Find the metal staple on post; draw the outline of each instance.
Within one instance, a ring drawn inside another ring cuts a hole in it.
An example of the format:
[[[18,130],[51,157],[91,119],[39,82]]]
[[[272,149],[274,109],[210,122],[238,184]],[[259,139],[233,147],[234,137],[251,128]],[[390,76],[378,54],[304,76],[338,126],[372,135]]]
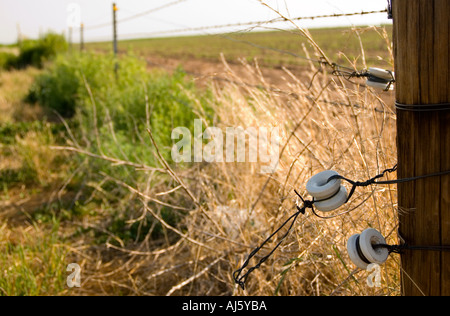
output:
[[[388,19],[393,19],[392,8],[392,0],[387,0],[388,4],[387,10],[388,14]]]

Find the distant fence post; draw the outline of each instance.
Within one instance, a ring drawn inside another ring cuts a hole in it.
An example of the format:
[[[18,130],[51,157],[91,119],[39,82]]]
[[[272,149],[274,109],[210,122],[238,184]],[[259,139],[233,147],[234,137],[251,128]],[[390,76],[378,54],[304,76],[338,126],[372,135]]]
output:
[[[84,51],[84,25],[82,22],[80,25],[80,50],[81,52]]]
[[[393,21],[396,86],[397,116],[398,178],[403,178],[450,170],[450,113],[449,109],[450,95],[449,32],[450,0],[393,0]],[[450,246],[450,176],[446,175],[398,184],[399,234],[410,246]],[[417,251],[405,250],[401,255],[401,270],[402,294],[408,296],[424,295],[441,296],[450,295],[450,253],[437,251]]]
[[[17,39],[18,47],[21,48],[22,44],[22,35],[20,25],[19,23],[16,24],[17,32]]]
[[[115,3],[113,3],[113,51],[115,56],[117,56],[117,22],[116,15],[117,7]]]
[[[117,58],[118,51],[117,38],[117,18],[116,13],[118,9],[115,3],[113,3],[113,50],[115,58]],[[114,69],[116,77],[117,79],[118,69],[118,64],[117,60],[116,60]]]

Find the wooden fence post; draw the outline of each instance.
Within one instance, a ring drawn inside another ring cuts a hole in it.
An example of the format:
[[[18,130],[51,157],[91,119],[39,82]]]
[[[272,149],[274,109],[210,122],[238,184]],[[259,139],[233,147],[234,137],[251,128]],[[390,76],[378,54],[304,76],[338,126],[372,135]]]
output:
[[[450,169],[450,112],[448,104],[450,100],[449,24],[450,8],[450,0],[393,0],[394,52],[395,56],[396,94],[397,103],[406,105],[397,110],[398,178],[423,175],[443,171]],[[450,246],[450,175],[419,180],[398,185],[399,234],[410,246]],[[406,251],[401,256],[401,264],[402,294],[407,296],[418,295],[450,295],[450,253],[435,251]]]
[[[84,50],[84,25],[82,22],[80,25],[80,51],[83,52]]]
[[[113,48],[114,56],[116,59],[114,67],[114,70],[116,78],[117,80],[118,74],[118,69],[119,67],[117,59],[118,50],[117,37],[117,15],[116,13],[118,9],[115,3],[113,3]]]
[[[117,56],[118,49],[117,46],[117,16],[116,18],[117,7],[115,3],[113,3],[113,51],[115,56]]]

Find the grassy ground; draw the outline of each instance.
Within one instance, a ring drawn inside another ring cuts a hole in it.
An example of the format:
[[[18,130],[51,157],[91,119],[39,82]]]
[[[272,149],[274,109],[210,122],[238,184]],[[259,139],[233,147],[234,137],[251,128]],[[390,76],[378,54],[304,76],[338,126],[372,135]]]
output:
[[[59,222],[54,218],[51,222],[41,225],[31,216],[36,209],[43,208],[61,180],[61,172],[58,168],[59,164],[55,161],[56,155],[48,150],[48,145],[54,142],[49,123],[45,122],[43,109],[38,105],[27,104],[23,101],[31,84],[40,71],[33,68],[29,68],[25,70],[5,72],[0,72],[0,106],[1,110],[0,131],[0,184],[1,188],[0,201],[1,212],[0,239],[0,295],[51,295],[58,294],[64,289],[65,281],[64,265],[67,251],[63,240],[59,234]]]
[[[319,72],[315,64],[307,65],[301,79],[283,69],[285,84],[292,93],[283,93],[267,84],[261,70],[254,64],[243,64],[240,73],[245,73],[256,85],[237,84],[243,78],[225,63],[226,79],[220,85],[212,82],[200,90],[182,70],[169,75],[163,71],[148,70],[143,62],[132,57],[122,57],[117,79],[112,56],[94,54],[62,55],[43,70],[29,69],[0,73],[0,181],[1,187],[0,210],[0,294],[5,295],[394,295],[399,295],[399,259],[393,255],[382,267],[382,287],[370,289],[366,284],[367,272],[355,269],[346,252],[346,241],[353,234],[374,226],[394,244],[397,221],[395,187],[385,186],[358,189],[352,201],[337,211],[354,211],[329,220],[321,220],[310,213],[300,217],[288,237],[270,259],[250,276],[244,292],[233,283],[232,274],[243,262],[248,254],[295,211],[295,188],[306,197],[305,184],[312,175],[324,169],[336,170],[348,178],[363,180],[395,164],[395,117],[386,102],[393,95],[344,83],[342,78]],[[185,126],[190,129],[194,118],[202,119],[203,126],[215,126],[225,131],[227,127],[279,127],[280,161],[276,172],[269,174],[259,172],[264,163],[174,163],[170,158],[171,141],[170,134],[174,127]],[[229,56],[262,57],[269,66],[286,62],[253,49],[246,51],[235,41],[221,47],[223,38],[196,38],[135,41],[121,45],[133,45],[136,55],[156,54],[186,58],[215,59],[221,50]],[[380,30],[359,31],[361,41],[351,32],[340,30],[314,30],[313,35],[338,61],[347,56],[388,64],[391,59],[387,36]],[[81,268],[81,288],[67,288],[68,263],[78,263]],[[238,39],[270,45],[278,34],[244,34]],[[300,44],[284,33],[283,49],[303,51]],[[106,44],[90,44],[89,50],[106,50]],[[267,254],[280,238],[281,234],[261,251]],[[305,50],[313,57],[315,52],[306,44]],[[341,38],[331,42],[332,34],[340,34]],[[202,44],[211,48],[202,55]],[[361,50],[360,43],[369,49]]]
[[[133,40],[119,41],[119,51],[131,51],[135,54],[150,57],[154,56],[175,58],[180,60],[197,59],[217,62],[219,54],[223,53],[229,62],[236,62],[238,58],[245,58],[249,60],[257,57],[261,65],[270,66],[294,66],[307,64],[305,61],[285,53],[281,53],[273,50],[279,50],[305,56],[303,45],[310,50],[310,43],[296,31],[269,31],[267,32],[233,33],[222,35],[213,35]],[[390,61],[389,53],[386,48],[386,38],[383,30],[386,29],[388,39],[391,32],[391,26],[381,28],[371,27],[353,28],[355,29],[343,28],[315,29],[310,30],[311,35],[330,57],[335,62],[349,65],[349,61],[359,60],[360,64],[364,57],[369,64],[386,68]],[[88,43],[85,47],[89,50],[109,51],[111,47],[110,41],[103,43]],[[365,51],[365,56],[362,55],[361,51]]]

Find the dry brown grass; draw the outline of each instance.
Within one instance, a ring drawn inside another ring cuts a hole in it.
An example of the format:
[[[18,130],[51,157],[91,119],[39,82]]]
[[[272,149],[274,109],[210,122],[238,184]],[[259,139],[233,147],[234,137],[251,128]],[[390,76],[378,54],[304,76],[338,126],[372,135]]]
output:
[[[25,70],[0,71],[0,123],[10,122],[11,120],[24,121],[34,120],[42,117],[42,109],[37,106],[32,106],[28,105],[23,102],[29,87],[32,83],[35,77],[40,71],[37,69],[31,67]]]
[[[382,267],[382,288],[369,288],[366,283],[368,272],[355,270],[347,255],[346,242],[351,235],[370,227],[378,229],[390,243],[396,243],[396,186],[376,186],[358,189],[351,201],[332,214],[354,210],[347,214],[326,220],[315,217],[310,211],[299,217],[293,229],[272,257],[250,276],[245,291],[241,290],[233,281],[232,274],[243,262],[254,247],[258,245],[294,212],[297,200],[294,188],[306,197],[305,184],[312,175],[326,169],[333,169],[350,179],[365,180],[396,164],[395,115],[384,100],[390,100],[393,95],[351,85],[325,73],[319,73],[314,64],[300,79],[285,70],[286,78],[283,91],[267,85],[257,65],[244,64],[249,74],[247,79],[265,88],[235,83],[243,80],[229,68],[228,76],[229,82],[214,86],[214,92],[217,102],[215,125],[225,131],[226,127],[279,127],[282,131],[280,140],[281,150],[279,166],[273,174],[260,174],[261,163],[207,163],[195,164],[189,168],[172,168],[161,159],[161,170],[148,171],[148,182],[133,186],[116,179],[112,180],[130,190],[130,198],[140,198],[143,209],[163,225],[167,236],[160,241],[146,238],[144,242],[118,246],[108,243],[106,248],[101,247],[87,252],[83,267],[86,277],[78,294],[191,295],[399,295],[399,259],[393,255]],[[172,205],[179,205],[179,200],[190,201],[193,208],[175,228],[161,217],[161,207],[148,203],[156,200]],[[172,185],[148,186],[156,172],[165,171],[170,176]],[[250,263],[251,267],[277,243],[284,232],[280,232]],[[285,93],[287,86],[291,94]]]
[[[41,172],[42,181],[47,181],[45,171],[55,150],[65,149],[108,161],[113,165],[129,165],[145,175],[145,182],[130,184],[103,173],[101,183],[110,181],[129,192],[121,204],[140,202],[127,216],[128,223],[144,223],[148,214],[162,227],[164,237],[156,240],[148,233],[144,240],[125,243],[117,236],[111,235],[106,244],[98,244],[92,235],[73,236],[78,226],[106,231],[102,221],[90,222],[88,217],[80,223],[62,223],[64,233],[71,237],[67,262],[78,262],[82,269],[82,288],[66,289],[58,294],[69,295],[252,295],[398,295],[400,286],[399,275],[399,259],[393,254],[382,267],[382,287],[370,288],[366,285],[367,272],[356,270],[347,255],[346,242],[352,234],[361,232],[368,227],[374,227],[387,237],[388,243],[397,243],[396,186],[377,186],[358,188],[352,200],[332,214],[353,211],[327,220],[315,217],[309,210],[299,217],[291,232],[271,258],[249,277],[245,290],[240,289],[234,282],[232,275],[242,264],[250,252],[296,211],[297,199],[294,188],[306,198],[305,184],[313,174],[330,168],[351,179],[365,180],[396,164],[395,117],[390,105],[393,95],[353,85],[319,70],[314,63],[299,77],[284,69],[284,82],[278,86],[268,85],[257,63],[249,64],[244,61],[242,66],[247,74],[245,80],[224,62],[227,81],[211,83],[216,102],[214,125],[224,130],[228,127],[280,127],[280,159],[274,174],[260,173],[261,163],[199,163],[181,167],[168,163],[159,155],[160,167],[140,165],[104,155],[93,155],[71,140],[73,147],[39,147],[39,142],[34,143],[32,133],[23,142],[36,153],[28,156]],[[104,192],[101,184],[89,182],[88,186],[105,201],[114,198],[114,192]],[[251,262],[250,267],[275,246],[285,231],[281,231]],[[179,223],[171,225],[162,214],[164,209],[184,215]],[[143,146],[148,146],[151,130],[148,140],[142,140]],[[159,144],[153,143],[157,157]]]

